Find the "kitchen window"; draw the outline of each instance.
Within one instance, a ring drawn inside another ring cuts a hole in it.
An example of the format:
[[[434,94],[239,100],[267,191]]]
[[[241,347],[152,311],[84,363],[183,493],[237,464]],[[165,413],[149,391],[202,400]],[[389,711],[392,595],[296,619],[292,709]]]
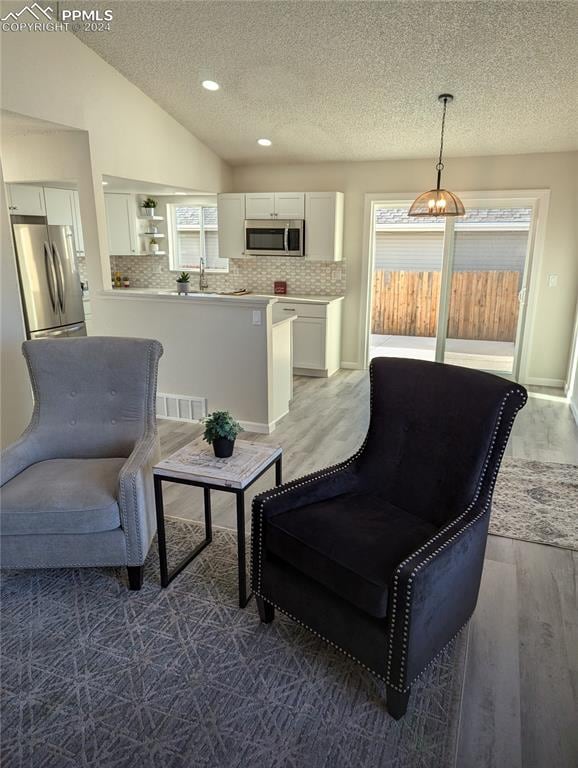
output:
[[[168,220],[170,264],[172,270],[199,270],[200,258],[204,258],[207,271],[218,272],[228,272],[229,266],[228,259],[219,258],[217,206],[197,206],[170,204],[167,207]]]

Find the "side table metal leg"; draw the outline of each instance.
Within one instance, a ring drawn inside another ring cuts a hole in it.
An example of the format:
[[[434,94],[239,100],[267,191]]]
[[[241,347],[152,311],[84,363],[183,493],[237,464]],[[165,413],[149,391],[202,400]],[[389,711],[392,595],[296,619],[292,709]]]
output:
[[[154,478],[154,487],[155,503],[157,523],[157,534],[160,570],[161,585],[163,588],[169,585],[169,581],[167,559],[166,542],[164,512],[162,484],[162,479],[155,475]]]
[[[282,485],[282,456],[279,456],[275,463],[275,478],[276,486]]]
[[[244,491],[238,491],[236,495],[237,527],[238,561],[238,578],[239,600],[239,606],[243,609],[247,604],[251,596],[247,596],[246,563],[246,546],[245,523],[245,506]]]
[[[212,542],[212,525],[211,502],[210,488],[204,488],[204,503],[205,525],[205,538],[207,542]]]

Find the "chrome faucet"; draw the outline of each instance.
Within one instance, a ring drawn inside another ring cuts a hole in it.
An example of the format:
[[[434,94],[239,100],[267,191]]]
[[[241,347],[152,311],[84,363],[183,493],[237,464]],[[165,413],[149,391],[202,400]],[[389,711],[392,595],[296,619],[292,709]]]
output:
[[[199,266],[199,291],[202,292],[208,288],[208,281],[206,277],[205,270],[205,259],[201,256]]]

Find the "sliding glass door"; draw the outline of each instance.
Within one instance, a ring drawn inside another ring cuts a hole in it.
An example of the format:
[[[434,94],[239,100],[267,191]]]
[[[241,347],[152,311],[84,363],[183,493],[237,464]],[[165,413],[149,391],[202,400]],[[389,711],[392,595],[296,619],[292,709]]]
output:
[[[398,205],[374,205],[372,303],[370,337],[370,357],[393,356],[432,360],[515,376],[521,340],[531,235],[533,208],[508,201],[488,201],[468,204],[466,216],[455,219],[409,219],[406,208]]]
[[[464,218],[455,221],[450,286],[448,298],[448,317],[443,359],[447,363],[513,375],[516,356],[516,346],[521,307],[525,292],[524,287],[532,210],[528,208],[502,208],[470,208]]]

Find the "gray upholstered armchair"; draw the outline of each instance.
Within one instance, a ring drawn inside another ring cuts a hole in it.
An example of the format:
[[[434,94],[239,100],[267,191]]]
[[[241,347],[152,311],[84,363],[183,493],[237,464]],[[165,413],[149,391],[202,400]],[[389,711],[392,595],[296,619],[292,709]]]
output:
[[[162,346],[155,340],[96,337],[58,340],[36,340],[23,343],[34,395],[34,408],[30,424],[19,440],[5,450],[1,456],[0,523],[1,566],[6,569],[99,566],[127,566],[130,589],[140,589],[143,578],[143,564],[156,529],[151,467],[158,458],[159,444],[155,421],[156,381]]]

